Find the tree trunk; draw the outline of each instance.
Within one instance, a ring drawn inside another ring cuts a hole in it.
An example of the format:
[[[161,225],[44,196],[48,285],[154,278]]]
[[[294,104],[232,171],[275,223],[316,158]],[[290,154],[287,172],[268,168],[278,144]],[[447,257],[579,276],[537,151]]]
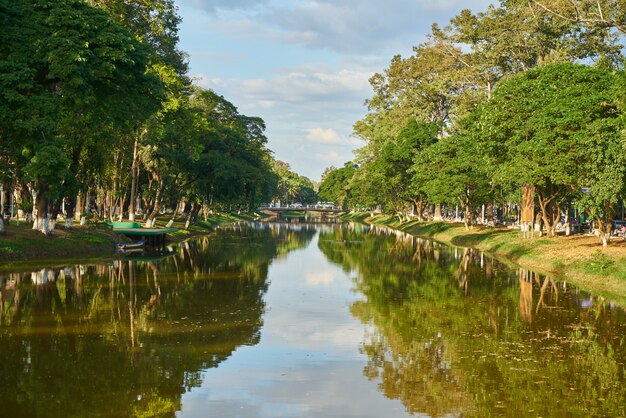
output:
[[[57,199],[52,202],[51,214],[49,218],[50,219],[49,230],[49,231],[53,231],[56,227],[58,216],[61,210],[62,200],[63,199]]]
[[[493,202],[489,202],[487,205],[486,210],[487,223],[493,222],[494,227],[495,225],[495,220],[496,216],[494,216],[495,208],[495,206]]]
[[[73,220],[75,208],[76,198],[72,197],[67,197],[65,207],[66,212],[65,221],[65,228],[68,229],[72,229],[73,225]]]
[[[464,215],[464,222],[465,230],[468,231],[472,229],[473,227],[473,213],[474,211],[472,206],[468,203],[462,203],[462,207]]]
[[[465,190],[464,195],[459,197],[460,204],[464,214],[464,221],[465,230],[468,231],[472,229],[473,225],[474,212],[474,208],[472,204],[472,194],[469,188]]]
[[[602,244],[603,247],[607,247],[610,241],[611,236],[610,235],[610,231],[608,232],[600,230],[600,234],[599,234]]]
[[[124,216],[126,203],[128,195],[128,194],[126,191],[119,202],[119,206],[118,221],[120,222],[123,220]]]
[[[441,205],[442,204],[436,204],[435,207],[433,219],[435,221],[440,221],[442,220]]]
[[[544,236],[543,235],[542,220],[542,213],[537,213],[535,219],[535,223],[534,228],[535,232],[538,232],[540,237]]]
[[[193,202],[193,203],[189,212],[187,220],[185,224],[185,230],[189,229],[190,224],[196,215],[199,209],[199,206],[197,202]]]
[[[0,187],[0,218],[3,218],[5,213],[8,206],[7,195],[8,197],[8,190],[6,186],[7,185],[1,184]]]
[[[131,168],[131,177],[132,175],[131,184],[130,194],[129,213],[129,221],[135,221],[135,215],[137,195],[139,168],[138,147],[140,136],[138,133],[135,137],[133,152],[133,156]]]
[[[179,212],[181,205],[180,203],[176,205],[174,212],[171,218],[166,225],[167,228],[171,228]],[[183,206],[184,208],[184,205]]]
[[[154,227],[156,217],[159,211],[163,205],[161,202],[161,194],[163,185],[163,181],[159,181],[156,193],[154,200],[154,206],[147,219],[146,226],[150,227]]]
[[[532,238],[533,234],[534,208],[534,194],[535,196],[534,186],[530,185],[523,185],[521,188],[521,206],[520,208],[521,212],[520,227],[524,238]]]
[[[607,247],[610,242],[614,208],[612,204],[605,204],[602,209],[601,214],[595,217],[595,222],[598,226],[599,234],[603,247]]]
[[[419,198],[413,201],[415,214],[419,222],[421,222],[424,220],[423,217],[424,202],[422,197],[420,196]]]
[[[37,193],[35,205],[36,211],[35,219],[34,223],[33,228],[40,231],[46,235],[49,233],[48,200],[46,194],[48,187],[46,184],[40,184],[39,189]]]
[[[560,215],[560,207],[559,202],[556,201],[554,195],[545,197],[541,192],[538,192],[538,199],[541,209],[541,218],[543,219],[546,229],[546,231],[550,237],[554,237],[556,235],[555,231],[556,225]]]
[[[14,194],[14,199],[15,205],[17,209],[17,214],[16,214],[18,222],[23,219],[24,219],[25,213],[24,215],[23,204],[23,195],[24,191],[22,185],[16,182],[15,187],[13,192]]]
[[[84,206],[83,202],[83,198],[84,196],[82,192],[79,192],[77,196],[76,195],[75,210],[74,217],[75,215],[75,220],[79,221],[81,219],[83,211]]]

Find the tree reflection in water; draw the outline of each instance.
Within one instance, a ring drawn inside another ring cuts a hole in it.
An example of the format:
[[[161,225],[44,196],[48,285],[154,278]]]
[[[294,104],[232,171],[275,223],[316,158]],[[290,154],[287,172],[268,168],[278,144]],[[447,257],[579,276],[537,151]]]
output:
[[[440,416],[453,415],[476,416],[624,416],[626,393],[624,374],[626,322],[624,310],[555,280],[521,269],[513,270],[476,250],[453,248],[379,227],[348,226],[321,234],[319,246],[328,259],[354,272],[355,288],[365,296],[351,307],[353,315],[369,326],[361,349],[369,358],[363,374],[380,383],[380,389],[389,398],[402,400],[408,412]]]
[[[293,229],[269,225],[258,229],[241,226],[221,229],[220,233],[183,243],[173,248],[174,255],[166,258],[128,257],[105,264],[82,265],[0,275],[0,415],[13,417],[50,416],[68,417],[77,416],[172,416],[180,407],[181,394],[201,384],[202,370],[216,366],[232,354],[238,346],[258,344],[265,306],[263,299],[267,286],[267,270],[272,260],[309,243],[316,231],[306,228]]]

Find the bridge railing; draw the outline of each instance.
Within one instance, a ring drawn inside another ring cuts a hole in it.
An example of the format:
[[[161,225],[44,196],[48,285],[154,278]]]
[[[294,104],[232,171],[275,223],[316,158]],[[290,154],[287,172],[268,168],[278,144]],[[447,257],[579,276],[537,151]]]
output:
[[[295,210],[293,211],[302,210],[336,210],[338,211],[344,209],[340,206],[334,205],[293,205],[281,206],[263,205],[258,208],[261,210]]]

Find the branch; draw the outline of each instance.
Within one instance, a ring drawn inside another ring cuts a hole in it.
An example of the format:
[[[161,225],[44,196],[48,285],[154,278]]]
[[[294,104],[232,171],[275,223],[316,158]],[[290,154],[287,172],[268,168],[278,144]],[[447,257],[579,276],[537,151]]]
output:
[[[545,11],[556,16],[568,21],[573,22],[578,22],[580,19],[578,12],[576,18],[569,18],[547,7],[538,1],[536,0],[529,0],[531,1]]]
[[[615,21],[610,21],[605,18],[599,1],[596,1],[599,17],[598,19],[582,17],[579,9],[573,1],[570,2],[574,8],[576,15],[574,18],[563,15],[548,7],[536,0],[530,0],[545,11],[569,22],[582,23],[591,26],[596,26],[604,28],[614,28],[623,33],[626,34],[626,26]]]

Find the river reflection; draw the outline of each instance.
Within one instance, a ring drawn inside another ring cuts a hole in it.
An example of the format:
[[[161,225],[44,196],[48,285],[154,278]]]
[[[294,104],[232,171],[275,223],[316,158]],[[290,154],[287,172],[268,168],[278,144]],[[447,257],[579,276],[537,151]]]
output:
[[[477,251],[449,247],[382,228],[358,225],[314,224],[298,220],[287,223],[260,223],[221,228],[212,235],[171,247],[169,255],[129,255],[107,263],[78,265],[0,274],[0,417],[92,417],[345,417],[468,416],[624,416],[625,317],[624,310],[551,278],[508,267]]]
[[[343,228],[320,236],[320,248],[328,257],[348,270],[356,270],[354,285],[366,298],[350,306],[352,313],[362,321],[372,326],[361,348],[368,358],[363,374],[377,383],[387,397],[401,400],[408,412],[439,416],[456,415],[487,416],[624,416],[626,395],[624,376],[626,318],[623,309],[554,280],[522,269],[512,270],[477,251],[452,248],[397,232],[375,227],[367,229],[366,237],[358,228]]]
[[[64,416],[170,416],[181,408],[180,395],[201,383],[201,370],[215,367],[229,357],[238,346],[258,344],[265,308],[263,297],[267,290],[267,271],[271,260],[307,245],[315,233],[313,229],[291,230],[279,227],[258,229],[243,227],[223,230],[216,234],[177,246],[170,257],[129,256],[104,265],[82,265],[0,275],[0,417]]]

